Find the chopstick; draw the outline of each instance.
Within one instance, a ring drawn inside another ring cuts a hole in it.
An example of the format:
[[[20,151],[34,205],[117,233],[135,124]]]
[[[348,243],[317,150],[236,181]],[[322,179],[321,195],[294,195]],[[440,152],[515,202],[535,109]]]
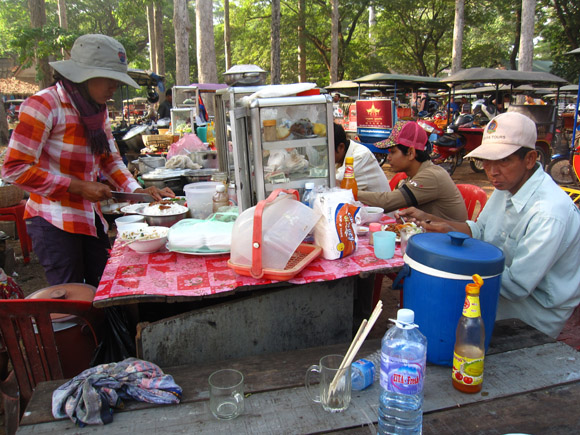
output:
[[[340,367],[330,385],[329,392],[330,395],[334,394],[340,379],[343,376],[345,369],[351,365],[353,360],[382,311],[382,301],[379,300],[367,322],[366,318],[361,324],[355,336],[340,365]]]

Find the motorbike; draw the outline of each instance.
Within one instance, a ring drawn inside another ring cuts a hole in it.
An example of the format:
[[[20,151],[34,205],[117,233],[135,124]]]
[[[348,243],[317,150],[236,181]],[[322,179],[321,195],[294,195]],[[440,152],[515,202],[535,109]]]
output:
[[[580,186],[580,181],[577,174],[580,173],[580,137],[576,136],[576,143],[572,145],[564,131],[556,130],[556,144],[564,146],[557,147],[557,152],[551,156],[551,160],[547,167],[546,171],[553,179],[557,183],[561,185],[569,185]]]

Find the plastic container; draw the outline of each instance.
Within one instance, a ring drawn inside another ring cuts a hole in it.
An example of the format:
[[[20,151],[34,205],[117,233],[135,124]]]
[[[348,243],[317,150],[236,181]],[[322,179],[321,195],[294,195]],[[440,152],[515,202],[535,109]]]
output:
[[[377,222],[374,222],[369,224],[369,245],[373,245],[374,241],[373,236],[377,231],[382,231],[382,227],[381,223]]]
[[[264,120],[263,123],[263,133],[264,141],[268,142],[277,140],[277,136],[276,125],[277,123],[275,119],[273,120]]]
[[[414,322],[414,314],[412,310],[406,309],[399,309],[397,315],[397,319],[394,326],[389,329],[382,340],[382,357],[380,381],[381,389],[379,401],[378,420],[378,434],[420,434],[422,430],[422,415],[424,378],[426,373],[426,361],[427,341]]]
[[[248,266],[255,268],[252,276],[261,277],[263,269],[278,270],[283,271],[291,258],[305,237],[319,219],[319,215],[311,209],[298,201],[298,194],[296,190],[286,191],[277,188],[266,200],[259,202],[257,206],[245,210],[236,220],[233,231],[234,236],[232,243],[230,265]],[[280,192],[292,193],[290,195],[278,196]]]
[[[493,245],[470,237],[462,233],[451,232],[446,234],[442,233],[428,233],[416,234],[409,239],[404,259],[406,264],[399,274],[393,285],[397,287],[398,280],[404,277],[403,294],[403,307],[411,309],[415,312],[415,321],[421,328],[430,344],[427,353],[427,360],[433,364],[451,366],[452,362],[456,328],[461,315],[465,297],[465,286],[472,281],[473,274],[478,274],[486,281],[480,292],[481,311],[486,330],[485,346],[487,351],[494,326],[505,259],[502,251]]]
[[[216,186],[224,183],[211,181],[207,181],[205,182],[199,182],[186,185],[183,187],[186,198],[188,207],[192,218],[203,219],[207,218],[213,212],[213,196],[215,192]]]
[[[374,381],[379,379],[380,375],[381,357],[382,353],[380,349],[375,352],[352,363],[351,370],[351,379],[352,389],[357,391],[362,390],[372,385]]]
[[[221,207],[229,207],[229,200],[225,185],[224,184],[220,184],[215,187],[215,192],[212,198],[212,212],[215,213],[219,211]]]
[[[316,185],[312,182],[309,182],[305,183],[305,190],[302,199],[302,203],[306,205],[311,208],[313,208],[314,198],[314,194],[313,190],[315,186]]]

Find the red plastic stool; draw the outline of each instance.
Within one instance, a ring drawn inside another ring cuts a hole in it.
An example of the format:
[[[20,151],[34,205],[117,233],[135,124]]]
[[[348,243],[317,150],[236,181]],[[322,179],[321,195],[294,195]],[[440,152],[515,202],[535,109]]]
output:
[[[26,203],[26,200],[22,200],[19,204],[9,207],[0,208],[0,221],[12,221],[16,223],[16,227],[21,246],[24,262],[27,265],[30,261],[30,253],[32,250],[32,243],[26,229],[26,225],[23,216]]]

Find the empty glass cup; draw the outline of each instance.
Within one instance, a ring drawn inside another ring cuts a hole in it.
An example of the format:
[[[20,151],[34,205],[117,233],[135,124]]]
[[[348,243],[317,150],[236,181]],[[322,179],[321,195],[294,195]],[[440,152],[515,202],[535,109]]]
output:
[[[210,409],[212,413],[216,418],[225,420],[230,419],[234,419],[242,413],[244,409],[244,378],[242,373],[233,369],[222,369],[211,374],[208,380],[210,389]]]

